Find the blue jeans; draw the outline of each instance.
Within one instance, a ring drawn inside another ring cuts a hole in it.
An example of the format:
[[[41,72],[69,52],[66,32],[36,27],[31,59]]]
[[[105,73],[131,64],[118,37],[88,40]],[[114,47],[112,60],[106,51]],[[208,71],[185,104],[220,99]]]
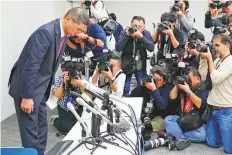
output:
[[[209,119],[207,123],[207,127],[206,132],[207,132],[207,136],[206,140],[208,145],[211,147],[219,147],[223,146],[224,152],[228,153],[232,153],[232,108],[228,108],[224,109],[218,110],[213,110]]]
[[[169,115],[171,116],[167,116],[164,121],[165,127],[166,130],[169,135],[174,136],[175,136],[180,139],[189,139],[193,142],[205,142],[206,140],[206,125],[204,124],[200,127],[194,130],[189,131],[184,133],[183,132],[179,126],[177,122],[177,119],[180,117],[176,115]]]
[[[135,71],[135,72],[126,76],[126,79],[124,89],[124,96],[129,96],[130,94],[129,95],[130,90],[130,86],[131,80],[132,75],[134,74],[137,82],[137,85],[140,85],[141,78],[145,73],[145,71]]]

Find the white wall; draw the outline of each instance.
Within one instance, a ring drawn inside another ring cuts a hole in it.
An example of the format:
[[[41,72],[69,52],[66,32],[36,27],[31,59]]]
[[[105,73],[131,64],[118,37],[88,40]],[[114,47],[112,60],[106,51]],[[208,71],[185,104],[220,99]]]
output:
[[[131,1],[133,0],[127,1],[129,0],[125,1],[121,0],[123,1],[105,1],[105,4],[108,11],[110,13],[112,12],[116,14],[119,23],[121,23],[124,27],[130,24],[132,17],[136,15],[142,16],[145,18],[146,22],[146,29],[153,33],[153,27],[152,22],[156,23],[156,24],[160,22],[160,18],[162,13],[167,12],[169,11],[169,7],[173,5],[174,1],[174,0],[168,0],[162,1],[164,0],[142,1],[143,0],[137,1]],[[207,9],[207,2],[206,0],[202,1],[190,0],[190,9],[192,14],[195,18],[196,19],[195,26],[199,31],[203,32],[207,40],[211,39],[212,34],[209,29],[205,29],[204,27],[204,23],[205,13]]]
[[[1,4],[1,48],[1,74],[1,91],[1,121],[13,114],[15,111],[14,104],[12,98],[8,94],[8,89],[7,85],[9,77],[10,71],[13,65],[18,58],[25,43],[30,35],[40,26],[56,18],[62,17],[71,6],[69,2],[65,1],[36,1],[32,2],[28,1],[2,1]]]

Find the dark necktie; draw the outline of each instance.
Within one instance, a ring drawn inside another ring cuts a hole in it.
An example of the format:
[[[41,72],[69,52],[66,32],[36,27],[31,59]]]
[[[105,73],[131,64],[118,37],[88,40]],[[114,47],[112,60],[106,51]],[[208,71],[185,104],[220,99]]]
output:
[[[64,45],[65,40],[65,36],[63,36],[60,41],[58,55],[57,53],[57,58],[55,59],[58,59],[61,53],[63,45]]]

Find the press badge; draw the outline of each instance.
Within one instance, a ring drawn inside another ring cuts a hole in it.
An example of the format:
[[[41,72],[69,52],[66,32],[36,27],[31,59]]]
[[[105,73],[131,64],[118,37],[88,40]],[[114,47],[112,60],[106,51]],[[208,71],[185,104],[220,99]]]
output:
[[[64,60],[67,61],[71,61],[71,56],[64,56]]]
[[[135,58],[135,59],[137,62],[139,58],[138,57],[137,55]]]
[[[147,102],[147,106],[148,108],[152,108],[153,107],[153,103]]]

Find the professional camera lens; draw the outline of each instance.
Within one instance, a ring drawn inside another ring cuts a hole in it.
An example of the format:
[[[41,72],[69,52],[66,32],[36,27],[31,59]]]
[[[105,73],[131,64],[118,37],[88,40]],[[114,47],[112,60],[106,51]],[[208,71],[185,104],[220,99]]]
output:
[[[163,31],[164,30],[168,30],[170,26],[167,22],[163,22],[165,23],[159,23],[158,26],[158,31],[159,33]]]
[[[68,75],[70,79],[77,79],[78,77],[78,72],[75,70],[69,70]]]
[[[89,7],[90,5],[91,7],[91,0],[85,0],[85,4],[84,2],[85,6]]]
[[[157,138],[147,141],[144,142],[144,147],[145,151],[147,151],[151,149],[159,147],[165,144],[165,139],[163,138]]]
[[[226,29],[223,27],[215,27],[213,31],[213,34],[216,35],[221,34],[226,32]]]
[[[136,26],[133,26],[129,28],[128,31],[128,32],[132,34],[136,32],[137,32],[137,30]]]
[[[193,49],[197,48],[196,47],[195,43],[193,42],[189,42],[188,44],[188,48]]]
[[[98,65],[99,73],[101,73],[101,71],[109,71],[108,68],[109,66],[107,62],[100,62]]]
[[[174,4],[176,5],[172,6],[171,11],[172,12],[174,13],[180,11],[181,6],[178,4]]]

